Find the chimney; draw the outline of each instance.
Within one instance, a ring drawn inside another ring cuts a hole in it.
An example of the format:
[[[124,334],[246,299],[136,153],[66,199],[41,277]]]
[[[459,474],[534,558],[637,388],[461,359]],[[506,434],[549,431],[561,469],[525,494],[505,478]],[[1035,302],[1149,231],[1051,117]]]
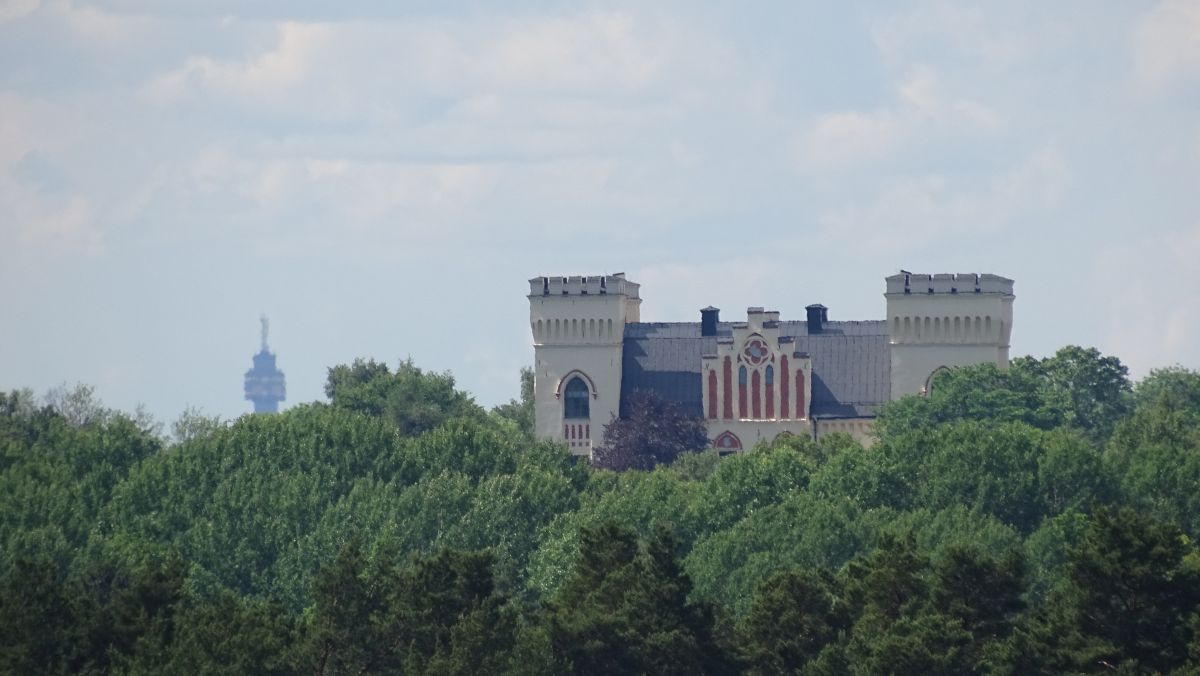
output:
[[[719,309],[709,305],[708,307],[701,309],[701,336],[717,336],[717,327],[719,320]]]
[[[820,304],[806,305],[807,317],[807,326],[809,335],[821,333],[824,324],[828,321],[827,314],[827,308]]]

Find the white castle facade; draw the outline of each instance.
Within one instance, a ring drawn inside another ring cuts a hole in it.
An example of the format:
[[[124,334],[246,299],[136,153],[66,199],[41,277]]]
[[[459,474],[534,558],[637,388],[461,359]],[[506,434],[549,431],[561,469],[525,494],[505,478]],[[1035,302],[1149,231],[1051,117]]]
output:
[[[924,393],[937,370],[981,362],[1007,367],[1012,324],[1013,280],[990,274],[916,274],[903,272],[886,278],[886,319],[859,321],[829,321],[827,307],[809,304],[803,320],[781,320],[779,312],[750,306],[743,322],[721,322],[718,308],[706,307],[696,323],[645,323],[640,318],[640,286],[619,274],[599,276],[537,277],[530,280],[530,323],[535,351],[535,424],[538,437],[561,440],[577,455],[589,455],[611,419],[627,413],[627,399],[636,391],[647,390],[706,420],[710,442],[722,452],[735,452],[782,434],[819,436],[839,430],[869,444],[874,415],[884,403],[904,395]]]

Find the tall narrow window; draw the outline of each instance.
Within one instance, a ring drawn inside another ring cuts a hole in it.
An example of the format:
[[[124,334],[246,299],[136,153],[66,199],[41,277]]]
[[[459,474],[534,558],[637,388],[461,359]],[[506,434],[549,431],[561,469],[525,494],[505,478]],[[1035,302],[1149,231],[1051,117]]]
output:
[[[717,376],[715,370],[710,370],[708,376],[708,417],[714,420],[717,416]]]
[[[781,419],[786,419],[790,417],[789,381],[788,364],[788,360],[786,356],[781,356],[780,365],[781,369],[780,376],[781,398],[780,415]]]
[[[564,391],[564,419],[589,419],[589,388],[582,378],[576,377],[569,382]]]
[[[740,418],[744,419],[747,418],[747,370],[744,365],[739,368],[739,388],[738,403],[739,409],[738,413]]]
[[[806,417],[805,402],[805,377],[803,371],[799,369],[796,372],[795,382],[796,386],[795,399],[796,397],[796,419],[802,419]]]
[[[774,419],[774,371],[773,366],[768,365],[765,370],[765,417],[768,419]]]
[[[733,413],[732,373],[731,358],[727,356],[724,360],[723,373],[723,385],[722,389],[723,395],[723,399],[722,414],[724,419],[733,419]]]
[[[759,371],[755,370],[752,375],[752,410],[754,419],[761,419],[761,380]]]

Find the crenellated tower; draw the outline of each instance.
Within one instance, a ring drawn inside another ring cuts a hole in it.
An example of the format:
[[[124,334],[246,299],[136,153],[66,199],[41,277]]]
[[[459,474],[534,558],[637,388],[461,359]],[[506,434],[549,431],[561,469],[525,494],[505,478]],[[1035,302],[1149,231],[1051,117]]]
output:
[[[962,273],[958,274],[916,274],[904,271],[886,278],[886,306],[891,359],[891,400],[904,395],[927,392],[933,376],[940,369],[979,363],[993,363],[1002,368],[1008,367],[1013,313],[1013,280],[991,274]]]
[[[540,438],[563,440],[575,455],[589,455],[594,441],[599,441],[603,428],[619,411],[621,390],[622,352],[625,323],[640,321],[639,285],[618,274],[600,276],[536,277],[530,280],[530,324],[535,350],[535,433]]]

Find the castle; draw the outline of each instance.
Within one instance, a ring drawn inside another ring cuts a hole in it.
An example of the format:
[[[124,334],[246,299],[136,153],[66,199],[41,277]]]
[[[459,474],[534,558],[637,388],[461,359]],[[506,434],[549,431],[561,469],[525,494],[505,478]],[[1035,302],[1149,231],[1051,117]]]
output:
[[[649,323],[640,321],[640,286],[621,274],[599,276],[537,277],[530,280],[530,323],[535,350],[535,427],[538,437],[564,441],[575,455],[589,455],[613,417],[627,414],[628,398],[634,391],[647,390],[706,420],[710,442],[722,453],[735,452],[782,434],[819,436],[839,430],[869,444],[871,423],[880,406],[903,395],[927,392],[936,371],[966,364],[993,363],[1006,368],[1012,324],[1013,280],[990,274],[915,274],[904,271],[886,278],[886,319],[831,322],[823,304],[808,305],[804,320],[781,320],[779,312],[750,306],[744,322],[721,322],[717,307],[703,308],[696,323]]]

